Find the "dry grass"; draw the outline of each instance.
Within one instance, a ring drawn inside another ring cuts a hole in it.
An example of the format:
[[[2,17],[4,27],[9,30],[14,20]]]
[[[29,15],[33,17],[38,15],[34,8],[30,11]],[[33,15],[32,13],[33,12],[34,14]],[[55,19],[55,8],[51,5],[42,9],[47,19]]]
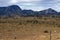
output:
[[[10,18],[6,19],[0,19],[0,40],[50,40],[50,32],[51,30],[51,34],[52,40],[60,40],[60,18],[56,18],[46,17],[41,17],[43,18],[39,17],[38,18],[36,17],[19,17],[21,18],[14,19]],[[45,33],[45,30],[49,32]]]

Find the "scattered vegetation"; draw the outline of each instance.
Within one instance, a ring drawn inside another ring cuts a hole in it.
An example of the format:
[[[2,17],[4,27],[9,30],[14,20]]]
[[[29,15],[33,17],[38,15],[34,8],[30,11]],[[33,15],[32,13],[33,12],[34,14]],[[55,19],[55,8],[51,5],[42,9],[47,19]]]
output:
[[[8,19],[0,19],[0,33],[1,33],[1,35],[3,35],[2,37],[5,35],[5,38],[7,35],[10,36],[8,38],[11,37],[12,40],[12,35],[13,35],[13,39],[16,39],[17,40],[18,39],[18,37],[21,37],[19,35],[21,35],[22,37],[26,37],[27,36],[27,37],[32,37],[32,34],[34,34],[35,37],[36,35],[40,35],[39,37],[40,38],[41,34],[43,38],[43,36],[45,37],[46,35],[49,35],[50,27],[53,33],[55,34],[56,32],[54,33],[55,29],[56,31],[60,32],[60,28],[59,28],[60,27],[60,24],[59,23],[60,23],[60,18],[45,18],[45,17],[21,17],[22,18],[12,19],[12,18],[8,18]],[[48,33],[46,35],[44,33]],[[14,36],[16,34],[17,36]],[[36,25],[37,23],[38,25]],[[57,35],[58,33],[56,34]],[[39,39],[36,39],[39,40]],[[54,26],[56,26],[54,27]],[[47,26],[48,26],[48,27]],[[60,33],[59,33],[60,34]],[[44,35],[45,35],[45,36]],[[47,36],[48,37],[48,36]],[[55,37],[55,36],[54,37]],[[38,38],[38,37],[37,37]],[[25,40],[25,39],[24,39]]]

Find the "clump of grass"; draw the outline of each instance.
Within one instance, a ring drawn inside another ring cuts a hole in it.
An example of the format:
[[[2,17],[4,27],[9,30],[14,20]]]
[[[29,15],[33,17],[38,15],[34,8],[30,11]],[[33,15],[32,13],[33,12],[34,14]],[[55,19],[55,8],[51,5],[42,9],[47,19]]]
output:
[[[33,24],[37,24],[39,22],[37,20],[33,20],[32,22]]]
[[[22,25],[22,22],[19,22],[19,25]]]
[[[32,19],[31,21],[29,20],[25,21],[28,23],[32,23]]]
[[[44,33],[48,33],[48,30],[45,30]]]
[[[35,24],[39,23],[38,20],[28,20],[25,22]]]
[[[16,37],[13,38],[16,39]]]
[[[36,18],[38,19],[42,19],[42,16],[38,17]]]
[[[60,23],[59,25],[56,26],[60,27]]]
[[[47,18],[44,18],[44,20],[47,20]]]
[[[52,16],[52,18],[55,18],[57,16]]]
[[[44,24],[45,22],[46,21],[42,21],[40,22]]]

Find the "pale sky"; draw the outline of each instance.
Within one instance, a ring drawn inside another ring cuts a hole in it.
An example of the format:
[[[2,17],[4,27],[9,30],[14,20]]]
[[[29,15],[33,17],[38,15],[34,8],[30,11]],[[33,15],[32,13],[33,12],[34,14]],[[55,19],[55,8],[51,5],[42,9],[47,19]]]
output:
[[[60,0],[0,0],[0,5],[1,7],[4,6],[17,5],[21,7],[23,9],[30,9],[36,11],[42,10],[50,8],[54,9],[58,11],[60,11]]]

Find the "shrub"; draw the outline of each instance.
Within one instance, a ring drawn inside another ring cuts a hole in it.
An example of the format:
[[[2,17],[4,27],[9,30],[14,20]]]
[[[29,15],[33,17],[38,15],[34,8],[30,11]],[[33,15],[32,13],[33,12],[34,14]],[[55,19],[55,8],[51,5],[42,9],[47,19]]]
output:
[[[28,23],[32,23],[32,21],[27,20],[26,22]]]
[[[22,22],[19,22],[19,25],[22,25]]]
[[[45,30],[44,33],[48,33],[48,30]]]
[[[44,20],[47,20],[47,18],[44,18]]]
[[[32,22],[33,24],[37,24],[39,22],[37,20],[33,20]]]
[[[13,38],[16,39],[16,37]]]
[[[57,26],[60,27],[60,25]]]
[[[54,14],[52,17],[53,18],[55,18]]]

